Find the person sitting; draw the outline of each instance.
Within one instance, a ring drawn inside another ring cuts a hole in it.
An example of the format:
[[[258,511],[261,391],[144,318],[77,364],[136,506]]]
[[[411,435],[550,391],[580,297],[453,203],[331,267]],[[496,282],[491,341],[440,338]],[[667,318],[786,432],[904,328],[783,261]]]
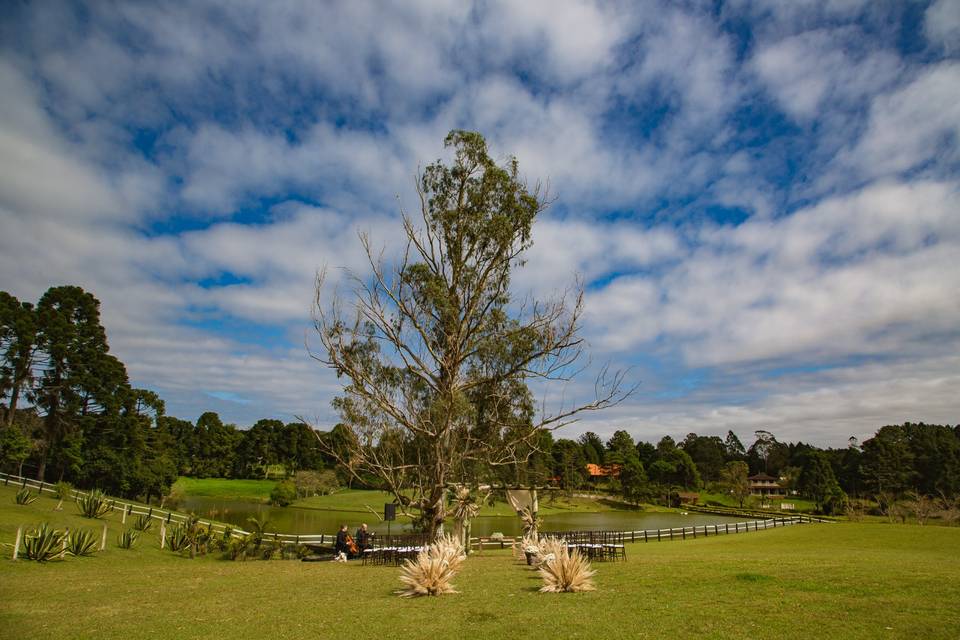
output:
[[[348,557],[350,550],[348,541],[350,538],[348,532],[348,528],[346,524],[342,524],[337,534],[335,544],[335,551],[337,558],[343,557],[344,559]]]
[[[361,554],[367,549],[371,547],[372,543],[371,539],[373,535],[368,529],[368,525],[364,522],[356,532],[355,541],[357,546]]]

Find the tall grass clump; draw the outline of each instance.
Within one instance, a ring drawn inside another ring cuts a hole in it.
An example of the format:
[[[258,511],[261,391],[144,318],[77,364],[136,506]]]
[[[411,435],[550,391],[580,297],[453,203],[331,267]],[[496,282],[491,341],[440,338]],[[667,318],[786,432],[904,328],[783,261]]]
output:
[[[76,503],[82,516],[88,518],[101,518],[112,511],[114,507],[112,501],[108,501],[106,496],[101,490],[94,490],[86,494],[77,495]]]
[[[66,550],[68,554],[76,557],[89,556],[93,555],[96,551],[97,542],[96,537],[91,531],[84,529],[74,529],[67,534],[66,545]]]
[[[463,545],[453,536],[445,535],[418,553],[416,559],[405,561],[401,569],[400,580],[406,587],[396,592],[403,597],[428,596],[456,593],[452,580],[459,571],[465,558]]]
[[[539,591],[549,593],[576,592],[592,591],[596,588],[592,579],[596,572],[592,569],[588,560],[576,549],[570,550],[564,541],[552,537],[540,542],[543,553],[539,571],[544,583]]]
[[[21,505],[28,505],[37,500],[37,496],[32,495],[29,489],[23,488],[18,491],[15,496],[15,500],[16,504]]]
[[[48,523],[43,523],[37,528],[27,531],[23,540],[23,555],[28,559],[43,562],[62,558],[65,552],[63,547],[65,532],[51,528]]]

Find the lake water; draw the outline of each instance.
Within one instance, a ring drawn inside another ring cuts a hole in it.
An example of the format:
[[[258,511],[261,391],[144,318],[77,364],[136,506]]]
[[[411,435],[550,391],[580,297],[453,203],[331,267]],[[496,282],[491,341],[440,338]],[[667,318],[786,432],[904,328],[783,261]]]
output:
[[[180,507],[180,511],[191,511],[202,517],[225,522],[246,530],[250,527],[246,520],[252,516],[266,516],[271,522],[270,531],[295,534],[334,534],[341,524],[347,524],[352,533],[362,522],[366,522],[373,531],[383,533],[388,531],[387,523],[379,521],[372,512],[338,511],[296,507],[274,507],[269,505],[209,498],[194,497],[186,500]],[[686,515],[679,513],[646,513],[639,511],[613,511],[596,513],[568,513],[543,516],[542,530],[550,531],[579,530],[622,530],[661,529],[730,523],[744,519],[691,512]],[[508,536],[521,534],[521,520],[514,516],[477,517],[473,520],[471,534],[475,536],[486,536],[498,531]],[[408,523],[395,522],[390,525],[390,532],[399,533],[409,529]]]

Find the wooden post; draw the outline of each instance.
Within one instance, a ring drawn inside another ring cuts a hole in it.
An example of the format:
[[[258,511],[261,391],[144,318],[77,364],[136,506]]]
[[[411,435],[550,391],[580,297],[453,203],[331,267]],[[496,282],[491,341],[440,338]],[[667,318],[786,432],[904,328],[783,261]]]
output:
[[[661,531],[659,528],[657,531],[657,539],[659,543],[661,540]]]
[[[128,510],[126,509],[125,508],[122,512],[122,520],[121,524],[125,526]]]
[[[22,531],[23,527],[21,525],[17,531],[16,537],[13,554],[13,560],[17,560],[21,541],[22,537]]]
[[[107,530],[107,524],[105,523],[103,527],[102,537],[101,542],[100,551],[104,551],[106,546]]]

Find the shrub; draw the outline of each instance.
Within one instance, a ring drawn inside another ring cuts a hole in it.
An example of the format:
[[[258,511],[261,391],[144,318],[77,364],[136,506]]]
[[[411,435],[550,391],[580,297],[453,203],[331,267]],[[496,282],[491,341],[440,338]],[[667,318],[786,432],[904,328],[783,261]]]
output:
[[[69,554],[76,557],[87,556],[91,556],[96,550],[96,538],[92,531],[84,529],[76,529],[69,532],[66,542],[66,549]]]
[[[19,490],[15,496],[15,500],[16,504],[21,505],[27,505],[32,503],[37,500],[37,496],[32,495],[29,489],[24,488]]]
[[[270,495],[271,502],[276,505],[283,507],[287,506],[297,499],[297,490],[295,484],[290,481],[283,481],[276,484]]]
[[[400,580],[406,587],[396,592],[403,597],[409,597],[429,595],[433,596],[456,592],[451,581],[459,571],[465,558],[463,547],[458,539],[446,534],[420,552],[414,560],[406,560],[401,569]]]
[[[322,471],[299,471],[294,474],[293,481],[296,488],[297,497],[309,497],[319,495],[326,495],[334,492],[339,486],[336,473],[331,470],[326,470]]]
[[[87,494],[81,494],[77,496],[76,503],[82,516],[88,518],[101,518],[113,510],[114,506],[112,501],[108,501],[106,496],[101,490],[94,490]]]
[[[43,523],[39,528],[28,530],[23,539],[23,555],[28,559],[43,562],[62,558],[64,554],[63,544],[65,535],[63,531],[52,529],[47,523]]]
[[[126,529],[120,533],[117,539],[118,546],[122,549],[132,549],[139,536],[139,531],[132,529]]]
[[[544,554],[539,571],[544,583],[539,591],[552,593],[594,591],[595,587],[592,578],[596,573],[591,567],[590,563],[577,549],[569,550],[565,542],[554,538],[549,538],[541,543]]]
[[[226,556],[231,560],[245,560],[251,548],[251,535],[232,537],[227,544],[226,551]]]
[[[59,481],[54,486],[54,493],[58,500],[57,506],[54,509],[58,511],[62,509],[63,501],[71,496],[73,489],[72,485],[68,482],[64,481]]]
[[[152,524],[152,517],[145,514],[141,514],[136,517],[132,522],[133,529],[139,532],[146,532],[151,528]]]

